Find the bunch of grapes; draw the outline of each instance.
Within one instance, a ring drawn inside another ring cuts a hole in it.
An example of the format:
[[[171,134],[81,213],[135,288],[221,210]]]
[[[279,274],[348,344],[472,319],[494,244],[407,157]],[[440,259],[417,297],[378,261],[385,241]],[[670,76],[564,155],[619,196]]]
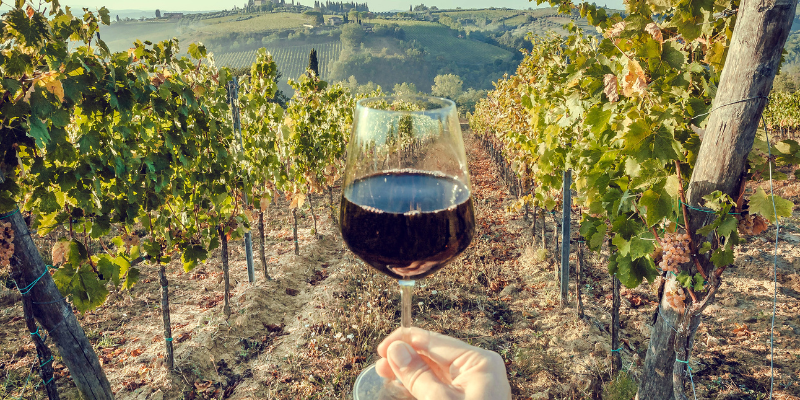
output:
[[[669,305],[676,309],[677,311],[682,313],[685,306],[686,293],[683,288],[678,287],[675,291],[671,291],[665,292],[665,296],[667,301]]]
[[[15,235],[10,222],[0,222],[0,267],[10,266],[10,260],[14,252],[14,246],[13,242]]]
[[[679,265],[690,261],[690,238],[689,234],[677,233],[666,233],[661,242],[663,250],[661,260],[659,264],[660,268],[665,271],[670,271],[675,273],[679,273],[678,266]]]

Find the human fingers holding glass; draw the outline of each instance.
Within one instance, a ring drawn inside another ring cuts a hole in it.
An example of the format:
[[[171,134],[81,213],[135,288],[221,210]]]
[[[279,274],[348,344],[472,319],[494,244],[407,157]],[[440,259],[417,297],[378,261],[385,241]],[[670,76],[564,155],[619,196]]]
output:
[[[476,347],[454,338],[417,328],[399,328],[387,337],[378,347],[378,352],[381,357],[376,366],[377,374],[389,380],[398,379],[408,391],[419,400],[447,399],[480,400],[502,400],[511,399],[511,393],[503,360],[497,353]]]

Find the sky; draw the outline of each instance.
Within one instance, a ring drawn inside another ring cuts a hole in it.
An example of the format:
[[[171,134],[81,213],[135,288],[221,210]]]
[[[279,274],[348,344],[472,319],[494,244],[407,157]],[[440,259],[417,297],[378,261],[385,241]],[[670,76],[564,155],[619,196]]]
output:
[[[197,11],[230,9],[235,5],[241,7],[247,0],[172,0],[168,2],[161,0],[138,0],[134,2],[119,0],[61,0],[62,6],[98,8],[104,6],[112,10],[123,10],[127,9],[173,11]],[[527,9],[529,7],[537,8],[536,3],[525,0],[443,0],[427,1],[415,0],[411,1],[405,0],[354,0],[358,2],[366,2],[372,11],[407,10],[410,5],[424,4],[428,6],[435,6],[441,9],[449,9],[460,7],[465,9],[494,7],[501,8]],[[610,7],[621,7],[623,0],[598,0],[594,0],[599,5],[606,4]],[[313,6],[315,0],[300,0],[300,5]],[[350,0],[336,0],[349,2]]]

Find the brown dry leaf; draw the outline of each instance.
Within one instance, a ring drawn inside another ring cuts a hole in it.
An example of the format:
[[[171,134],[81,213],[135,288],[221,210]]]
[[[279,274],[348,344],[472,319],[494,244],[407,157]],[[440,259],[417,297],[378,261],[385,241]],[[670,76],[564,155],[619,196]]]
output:
[[[636,93],[643,95],[646,89],[647,83],[645,74],[642,68],[638,62],[632,59],[628,59],[627,72],[624,77],[622,84],[623,93],[626,97],[630,97]]]
[[[130,354],[131,356],[136,357],[142,354],[143,352],[143,350],[141,349],[135,349],[130,352]]]
[[[659,27],[655,22],[651,22],[645,27],[645,31],[650,34],[653,38],[655,40],[663,44],[663,36],[661,31]]]
[[[756,215],[753,219],[752,231],[754,235],[758,235],[768,229],[768,220],[760,215]]]
[[[612,102],[617,102],[619,99],[618,89],[617,85],[618,81],[616,75],[612,74],[606,74],[604,77],[604,92],[608,98]]]
[[[733,332],[737,336],[745,336],[751,333],[751,331],[749,331],[747,324],[743,324],[734,329]]]
[[[290,208],[302,208],[306,199],[306,198],[305,194],[301,193],[299,193],[294,196],[290,205]]]
[[[59,241],[53,246],[51,254],[52,260],[53,265],[58,265],[66,261],[67,261],[65,256],[69,250],[69,245],[70,245],[69,241]]]
[[[35,10],[29,5],[28,5],[26,10],[26,14],[29,19],[32,19],[35,13]]]
[[[267,210],[269,206],[269,199],[266,197],[262,197],[260,201],[260,208],[262,212]]]

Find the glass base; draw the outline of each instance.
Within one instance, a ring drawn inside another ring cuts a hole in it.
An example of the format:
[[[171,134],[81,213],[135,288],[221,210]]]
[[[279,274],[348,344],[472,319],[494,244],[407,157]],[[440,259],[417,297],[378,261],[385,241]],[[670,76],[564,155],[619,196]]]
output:
[[[399,381],[395,380],[390,381],[382,377],[377,374],[375,364],[372,364],[361,372],[354,384],[353,393],[354,400],[416,400],[402,385]]]

